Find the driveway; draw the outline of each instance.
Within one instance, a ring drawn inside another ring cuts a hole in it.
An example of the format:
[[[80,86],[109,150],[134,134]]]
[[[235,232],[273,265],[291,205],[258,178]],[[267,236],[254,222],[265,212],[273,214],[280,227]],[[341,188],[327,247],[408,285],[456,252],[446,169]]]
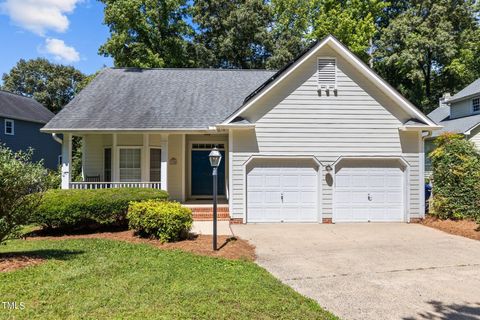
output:
[[[282,281],[301,293],[314,299],[323,307],[344,319],[480,319],[480,242],[449,234],[417,224],[341,224],[331,225],[309,224],[251,224],[245,225],[232,225],[233,233],[252,242],[257,248],[257,262]]]

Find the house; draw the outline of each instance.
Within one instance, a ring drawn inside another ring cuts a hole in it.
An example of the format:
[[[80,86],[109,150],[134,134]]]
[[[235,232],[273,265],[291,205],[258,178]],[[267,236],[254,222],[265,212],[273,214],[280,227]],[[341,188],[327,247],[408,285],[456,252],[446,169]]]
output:
[[[106,69],[42,129],[45,133],[63,133],[63,188],[95,188],[128,186],[157,187],[167,190],[173,199],[192,205],[201,206],[212,195],[212,182],[208,154],[216,144],[224,156],[219,171],[219,187],[226,214],[235,222],[296,222],[409,221],[423,217],[424,210],[423,171],[424,156],[422,135],[439,127],[371,70],[335,38],[329,36],[310,47],[292,62],[277,72],[254,70],[176,69]],[[83,182],[70,182],[71,135],[83,136],[84,141]]]
[[[443,127],[441,130],[435,131],[430,136],[425,139],[425,173],[428,178],[432,173],[432,169],[431,162],[427,155],[435,148],[434,142],[435,138],[445,132],[453,132],[461,134],[467,139],[475,143],[476,147],[480,149],[480,78],[479,78],[452,97],[448,94],[444,95],[439,102],[439,106],[428,115],[430,118]]]
[[[36,162],[43,159],[45,167],[52,169],[57,169],[60,163],[61,145],[53,139],[50,134],[42,133],[39,131],[44,125],[54,117],[54,114],[38,102],[32,99],[5,91],[0,91],[0,143],[4,144],[14,151],[33,149],[32,160]]]

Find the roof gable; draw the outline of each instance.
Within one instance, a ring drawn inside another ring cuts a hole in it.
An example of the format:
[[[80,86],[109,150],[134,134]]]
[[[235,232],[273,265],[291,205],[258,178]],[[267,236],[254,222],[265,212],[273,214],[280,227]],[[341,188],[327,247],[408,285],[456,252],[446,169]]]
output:
[[[414,119],[416,119],[432,127],[438,127],[435,123],[414,106],[394,89],[371,69],[367,66],[357,57],[334,37],[330,35],[313,45],[300,55],[297,59],[275,74],[250,95],[248,100],[222,123],[227,124],[237,117],[242,115],[246,110],[253,107],[277,85],[288,80],[289,76],[304,63],[318,53],[323,47],[328,45],[333,50],[340,56],[351,64],[357,71],[368,79],[385,94],[393,100],[406,112]]]

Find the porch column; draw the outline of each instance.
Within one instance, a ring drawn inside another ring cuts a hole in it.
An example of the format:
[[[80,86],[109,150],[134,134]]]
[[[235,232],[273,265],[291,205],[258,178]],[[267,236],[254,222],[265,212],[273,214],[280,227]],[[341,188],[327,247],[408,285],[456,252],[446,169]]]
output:
[[[149,173],[150,169],[150,151],[149,144],[150,136],[148,133],[144,133],[143,136],[143,140],[142,157],[141,170],[142,182],[146,182],[150,181],[150,177]]]
[[[62,154],[61,177],[61,189],[69,189],[71,180],[71,166],[72,144],[72,135],[68,133],[63,134],[62,150]]]
[[[112,182],[119,182],[119,171],[118,173],[119,167],[118,159],[117,142],[117,134],[113,132],[112,137]]]
[[[164,190],[168,191],[168,171],[167,171],[169,155],[168,157],[168,134],[167,134],[162,135],[161,150],[162,148],[161,155],[161,186],[162,190]]]

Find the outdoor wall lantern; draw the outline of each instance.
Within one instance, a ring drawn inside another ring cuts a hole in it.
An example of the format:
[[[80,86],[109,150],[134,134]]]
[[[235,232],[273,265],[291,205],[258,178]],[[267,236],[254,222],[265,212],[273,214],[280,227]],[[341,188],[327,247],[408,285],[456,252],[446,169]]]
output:
[[[218,184],[217,186],[218,180],[218,168],[221,162],[222,156],[217,147],[214,147],[209,155],[209,160],[213,170],[212,174],[213,178],[213,250],[216,251],[217,249],[217,202]]]

